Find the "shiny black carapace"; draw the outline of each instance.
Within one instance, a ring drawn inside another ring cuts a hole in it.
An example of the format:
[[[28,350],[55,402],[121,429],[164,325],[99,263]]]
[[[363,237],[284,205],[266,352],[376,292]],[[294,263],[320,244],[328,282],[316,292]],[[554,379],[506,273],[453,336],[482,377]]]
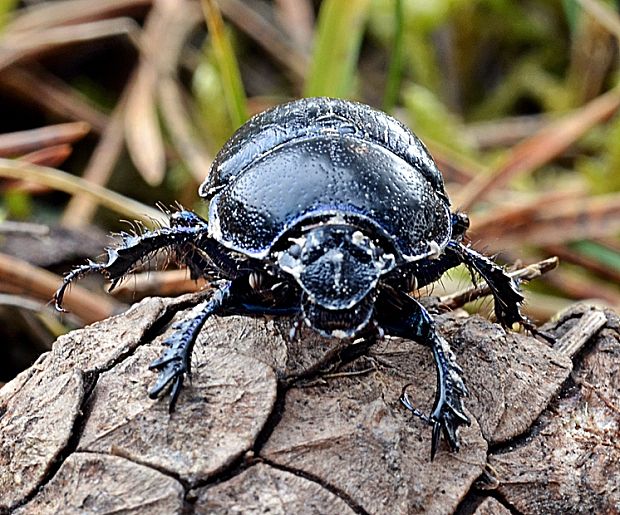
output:
[[[302,322],[325,337],[375,340],[380,334],[398,335],[432,347],[439,381],[433,410],[429,417],[422,416],[403,395],[401,403],[433,424],[432,457],[436,451],[442,430],[452,450],[458,450],[457,428],[469,422],[461,401],[467,392],[449,343],[437,332],[430,313],[408,292],[438,280],[445,271],[463,263],[484,278],[493,293],[497,320],[505,326],[526,322],[519,309],[523,298],[516,283],[497,264],[462,243],[469,223],[465,214],[451,212],[441,174],[421,141],[396,119],[359,103],[326,98],[309,98],[278,106],[252,118],[233,135],[216,157],[199,193],[209,204],[208,222],[191,211],[181,210],[170,215],[170,226],[134,234],[123,234],[117,247],[108,249],[107,263],[90,262],[69,272],[55,296],[56,306],[60,310],[64,293],[70,282],[90,272],[101,272],[112,281],[112,288],[140,263],[162,249],[173,253],[181,264],[188,266],[192,276],[220,282],[210,297],[198,304],[175,328],[161,357],[150,365],[160,373],[148,395],[155,398],[170,384],[173,408],[190,365],[193,344],[206,320],[212,315],[251,314],[277,314],[293,316],[293,336]]]

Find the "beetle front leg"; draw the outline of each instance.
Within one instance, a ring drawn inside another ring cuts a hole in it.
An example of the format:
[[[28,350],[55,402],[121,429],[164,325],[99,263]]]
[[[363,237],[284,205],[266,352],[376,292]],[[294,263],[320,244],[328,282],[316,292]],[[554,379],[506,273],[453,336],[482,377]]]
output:
[[[452,241],[448,245],[448,250],[456,253],[466,265],[481,275],[491,290],[494,300],[494,310],[498,321],[505,327],[510,327],[515,323],[519,323],[529,330],[535,330],[534,326],[521,314],[520,307],[524,299],[516,280],[507,275],[504,269],[485,256],[460,243]]]
[[[458,451],[459,445],[456,433],[459,426],[463,424],[470,425],[470,420],[464,412],[462,403],[462,399],[468,392],[461,376],[463,371],[460,366],[456,363],[456,359],[447,341],[436,332],[433,322],[424,320],[422,324],[428,324],[428,338],[432,341],[431,346],[435,361],[437,376],[437,388],[434,406],[430,419],[433,424],[433,430],[431,452],[431,460],[433,460],[437,450],[441,429],[444,435],[453,451]],[[428,317],[428,313],[423,313],[421,318]]]
[[[392,305],[400,307],[400,313],[391,315],[389,320],[380,321],[388,334],[399,336],[415,340],[421,344],[430,345],[433,353],[437,375],[437,387],[433,409],[430,417],[425,417],[411,405],[404,390],[400,399],[402,404],[416,415],[429,422],[433,425],[431,452],[431,460],[434,459],[442,431],[452,451],[458,451],[459,447],[457,431],[462,424],[469,425],[470,421],[463,409],[462,398],[468,394],[467,389],[461,376],[463,370],[456,362],[455,356],[446,340],[437,332],[435,324],[430,315],[416,300],[403,293],[392,292],[391,295],[397,295],[398,299],[390,299]]]
[[[431,284],[440,279],[443,274],[462,263],[460,256],[452,252],[447,252],[435,259],[431,260],[429,259],[422,262],[414,262],[408,265],[402,266],[393,273],[393,277],[389,279],[389,283],[398,289],[405,289],[408,291],[413,291]]]
[[[208,299],[196,305],[185,318],[173,325],[175,332],[163,342],[168,347],[159,358],[155,360],[149,365],[150,369],[158,370],[159,374],[155,383],[149,391],[149,397],[156,398],[166,386],[171,385],[169,411],[173,411],[185,377],[191,375],[191,357],[194,344],[202,328],[209,317],[223,310],[229,300],[232,283],[227,281]]]
[[[138,264],[162,249],[181,250],[202,238],[206,238],[208,223],[190,211],[181,211],[171,215],[171,226],[162,228],[152,231],[145,231],[139,235],[126,233],[121,234],[121,242],[115,247],[107,249],[107,263],[96,263],[89,260],[87,264],[76,267],[65,276],[61,285],[55,293],[54,298],[56,309],[63,312],[62,303],[65,292],[69,285],[74,281],[95,272],[101,273],[112,282],[111,290]],[[192,225],[188,225],[191,220]]]

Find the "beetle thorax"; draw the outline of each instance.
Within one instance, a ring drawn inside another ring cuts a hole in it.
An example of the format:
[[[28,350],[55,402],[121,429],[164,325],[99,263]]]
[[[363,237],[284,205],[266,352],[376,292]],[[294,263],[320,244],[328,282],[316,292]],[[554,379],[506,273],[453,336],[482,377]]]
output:
[[[303,291],[302,306],[303,315],[307,324],[325,336],[345,338],[353,337],[369,323],[372,317],[376,288],[380,277],[394,267],[394,255],[386,253],[358,228],[345,224],[331,224],[327,223],[308,229],[300,237],[290,239],[291,244],[287,250],[281,252],[278,261],[280,268],[295,279]]]

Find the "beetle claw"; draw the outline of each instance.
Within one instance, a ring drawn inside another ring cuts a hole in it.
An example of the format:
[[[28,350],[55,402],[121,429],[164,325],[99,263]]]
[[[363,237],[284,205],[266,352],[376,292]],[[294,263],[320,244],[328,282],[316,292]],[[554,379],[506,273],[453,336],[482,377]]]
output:
[[[458,452],[460,446],[457,435],[457,430],[461,425],[465,425],[469,426],[471,423],[470,419],[460,410],[454,407],[453,404],[458,404],[462,410],[460,399],[452,399],[452,401],[443,400],[438,403],[430,418],[433,425],[433,432],[431,450],[431,462],[437,453],[441,430],[452,452]]]
[[[411,386],[411,382],[403,387],[399,400],[404,407],[411,411],[413,415],[419,418],[425,422],[430,424],[433,423],[430,417],[425,414],[417,408],[413,406],[406,391],[409,386]]]
[[[439,443],[441,431],[441,422],[437,421],[432,422],[433,426],[432,434],[431,447],[431,461],[433,461],[436,454]],[[458,443],[457,448],[458,450]]]
[[[172,385],[169,405],[168,409],[170,414],[174,411],[183,383],[183,374],[175,378]]]
[[[183,260],[195,276],[196,260],[204,267],[204,261],[186,247],[207,231],[205,222],[196,215],[188,211],[182,211],[171,215],[171,227],[162,227],[153,231],[142,230],[138,234],[120,233],[121,242],[115,247],[107,248],[107,263],[96,263],[89,260],[87,264],[76,267],[65,276],[61,285],[55,293],[53,298],[57,311],[64,311],[62,306],[66,290],[71,283],[85,276],[96,272],[102,274],[112,282],[108,291],[112,291],[138,264],[149,259],[155,253],[163,249],[171,249],[177,253],[190,252]],[[184,222],[188,220],[195,221],[195,225],[189,226]]]
[[[95,272],[100,272],[104,269],[104,265],[95,263],[89,260],[87,264],[79,266],[70,271],[63,279],[61,286],[55,291],[53,298],[55,309],[60,312],[68,312],[62,306],[67,288],[75,281],[85,276]]]
[[[155,399],[170,384],[170,398],[169,411],[173,411],[184,382],[185,377],[191,380],[191,356],[194,344],[204,324],[209,317],[221,309],[228,295],[232,283],[224,282],[219,289],[215,291],[211,297],[194,307],[185,318],[173,325],[174,333],[162,343],[167,347],[160,357],[150,363],[149,369],[158,370],[159,374],[155,383],[148,392],[149,397]]]
[[[149,369],[154,370],[159,370],[159,374],[155,383],[150,389],[148,393],[149,397],[153,399],[157,398],[162,391],[170,384],[170,395],[169,412],[174,411],[175,406],[186,376],[190,376],[190,365],[189,356],[191,353],[191,344],[188,351],[187,344],[167,349],[164,352],[159,358],[150,363]]]

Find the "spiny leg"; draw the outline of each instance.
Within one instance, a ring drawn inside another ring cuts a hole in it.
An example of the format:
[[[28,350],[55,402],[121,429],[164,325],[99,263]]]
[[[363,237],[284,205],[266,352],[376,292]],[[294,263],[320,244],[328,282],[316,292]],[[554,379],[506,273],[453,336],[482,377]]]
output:
[[[468,394],[467,389],[461,377],[462,369],[456,362],[455,356],[446,340],[437,332],[435,324],[430,315],[416,300],[401,292],[391,290],[383,293],[383,302],[391,303],[392,309],[397,306],[399,313],[392,312],[390,318],[379,321],[388,334],[412,339],[422,344],[430,345],[433,353],[437,375],[437,387],[433,409],[430,417],[425,416],[411,404],[406,394],[406,386],[400,400],[405,407],[424,420],[430,422],[433,426],[431,453],[431,461],[435,457],[442,431],[452,451],[457,451],[459,447],[457,431],[462,424],[470,425],[470,421],[463,409],[462,398]]]
[[[55,293],[54,298],[56,309],[63,312],[62,303],[66,289],[73,281],[95,272],[101,273],[112,281],[111,290],[140,262],[148,258],[158,251],[165,248],[178,250],[197,242],[201,239],[205,240],[207,232],[207,222],[190,211],[182,211],[171,215],[171,226],[162,228],[152,231],[145,231],[141,234],[121,233],[121,241],[117,247],[107,249],[107,263],[97,263],[90,261],[85,265],[77,266],[65,276],[61,285]]]
[[[551,337],[541,332],[521,313],[520,308],[524,298],[520,290],[518,281],[507,274],[502,267],[483,255],[455,240],[450,240],[443,254],[435,260],[412,264],[410,273],[416,278],[416,288],[420,288],[437,280],[448,270],[463,263],[469,268],[480,274],[491,290],[494,300],[494,310],[498,321],[505,327],[511,327],[515,322],[520,324],[534,335],[540,336],[548,341],[553,341]]]
[[[224,309],[230,297],[232,282],[226,281],[206,300],[198,304],[189,312],[185,318],[173,325],[175,332],[163,342],[168,347],[161,356],[150,364],[148,368],[158,370],[159,374],[155,383],[149,391],[149,397],[156,398],[167,385],[171,385],[169,410],[172,412],[183,384],[185,375],[191,376],[191,357],[194,344],[201,330],[208,318]]]
[[[420,262],[415,262],[399,267],[386,282],[397,289],[401,289],[405,288],[408,291],[413,291],[438,281],[444,273],[462,263],[462,259],[455,252],[446,252],[437,258],[432,260],[428,259]]]
[[[209,317],[215,314],[225,316],[237,314],[272,315],[294,315],[299,309],[296,297],[283,283],[272,284],[267,278],[265,286],[273,296],[266,296],[266,292],[252,288],[247,275],[230,281],[223,281],[218,288],[205,300],[196,305],[183,319],[173,325],[175,332],[163,342],[168,347],[159,358],[151,363],[149,368],[158,370],[159,374],[155,383],[148,393],[151,398],[156,398],[169,384],[171,396],[169,408],[173,410],[185,377],[191,375],[191,357],[194,344],[201,330]]]
[[[455,252],[466,265],[481,275],[491,290],[494,300],[494,310],[498,321],[505,327],[510,327],[515,323],[519,323],[530,330],[535,330],[534,326],[521,314],[520,307],[524,299],[516,280],[507,275],[504,269],[488,258],[480,254],[472,249],[457,242],[449,242],[446,252]]]
[[[459,426],[463,424],[469,425],[470,421],[463,409],[462,399],[468,392],[461,376],[463,371],[460,366],[456,363],[456,359],[447,341],[435,331],[432,321],[429,330],[433,333],[428,336],[433,339],[431,346],[435,360],[437,375],[437,391],[433,411],[430,418],[433,423],[433,430],[431,452],[431,460],[434,459],[438,446],[441,429],[452,450],[456,451],[460,448],[456,433]],[[427,312],[422,317],[429,317]],[[428,324],[428,320],[424,320],[424,324]]]
[[[57,311],[64,312],[68,312],[62,306],[64,295],[67,288],[72,282],[85,276],[95,272],[104,273],[105,268],[105,264],[96,263],[91,260],[88,260],[87,264],[78,266],[76,267],[64,276],[62,284],[56,291],[53,297],[55,308]]]

